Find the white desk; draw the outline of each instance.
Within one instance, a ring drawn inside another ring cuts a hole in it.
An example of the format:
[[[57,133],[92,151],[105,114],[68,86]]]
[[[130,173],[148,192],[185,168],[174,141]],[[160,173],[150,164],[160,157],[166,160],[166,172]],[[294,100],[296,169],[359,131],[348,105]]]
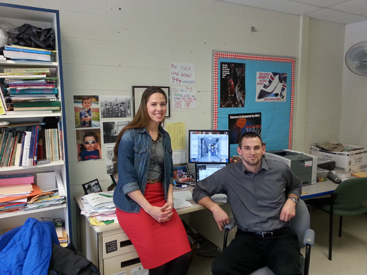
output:
[[[324,182],[317,182],[316,184],[308,185],[302,187],[302,192],[301,199],[305,200],[326,195],[332,194],[337,187],[338,185],[331,181],[331,180],[328,179]]]
[[[98,266],[102,275],[121,274],[131,275],[131,269],[138,268],[141,264],[136,260],[138,256],[134,248],[126,235],[121,228],[119,224],[115,224],[96,226],[91,226],[88,219],[80,214],[79,209],[83,209],[83,205],[81,201],[81,196],[76,196],[75,199],[79,208],[77,211],[80,218],[80,226],[78,229],[78,237],[79,243],[78,247],[86,257]],[[219,247],[221,247],[223,240],[223,232],[219,231],[217,226],[210,211],[200,211],[206,209],[191,200],[192,207],[190,207],[177,210],[180,217],[188,223],[193,228]],[[308,199],[325,195],[332,194],[338,185],[328,180],[324,182],[319,182],[313,185],[303,186],[303,191],[300,199]],[[231,216],[231,212],[229,204],[225,204],[219,203],[224,210]],[[235,230],[232,229],[230,239],[234,238]]]
[[[129,275],[132,274],[132,269],[142,266],[138,260],[138,256],[133,246],[125,233],[124,233],[119,224],[114,224],[95,226],[91,226],[88,219],[84,216],[80,215],[80,209],[84,209],[81,200],[81,196],[76,196],[77,208],[79,219],[78,230],[78,249],[90,260],[97,265],[102,275],[123,274]],[[183,220],[193,228],[199,232],[209,240],[221,248],[223,239],[223,232],[219,231],[211,212],[203,209],[206,209],[190,199],[192,206],[187,208],[178,209],[177,212]],[[232,213],[228,204],[218,203],[231,217]],[[234,237],[235,232],[232,232],[230,239]]]

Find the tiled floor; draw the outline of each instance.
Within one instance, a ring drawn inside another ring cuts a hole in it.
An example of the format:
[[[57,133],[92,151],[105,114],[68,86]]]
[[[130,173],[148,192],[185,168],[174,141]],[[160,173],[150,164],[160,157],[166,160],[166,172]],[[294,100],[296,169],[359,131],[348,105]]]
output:
[[[310,275],[321,275],[325,274],[336,275],[363,275],[367,274],[367,215],[363,215],[354,217],[344,217],[343,226],[343,235],[340,239],[337,235],[339,218],[335,215],[334,222],[333,255],[333,261],[328,261],[328,233],[329,215],[323,212],[317,210],[311,212],[311,228],[315,230],[315,244],[312,248],[310,270]],[[214,258],[206,258],[194,255],[192,264],[191,264],[188,275],[211,275],[211,263]]]

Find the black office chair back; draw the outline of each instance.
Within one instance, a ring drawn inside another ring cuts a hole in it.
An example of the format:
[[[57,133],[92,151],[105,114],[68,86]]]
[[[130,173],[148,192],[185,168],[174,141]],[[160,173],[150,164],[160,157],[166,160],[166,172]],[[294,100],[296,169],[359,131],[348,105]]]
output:
[[[363,203],[367,198],[367,178],[351,178],[339,184],[339,186],[335,189],[334,194],[334,209],[341,210],[351,211],[359,209]]]

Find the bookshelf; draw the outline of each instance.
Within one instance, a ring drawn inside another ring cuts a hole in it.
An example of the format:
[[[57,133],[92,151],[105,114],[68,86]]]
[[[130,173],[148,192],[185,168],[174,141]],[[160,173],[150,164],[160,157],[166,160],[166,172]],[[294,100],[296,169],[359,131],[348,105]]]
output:
[[[35,174],[45,172],[54,172],[61,177],[56,177],[55,181],[63,186],[65,190],[66,199],[66,203],[60,205],[47,207],[33,210],[23,210],[11,212],[0,213],[0,234],[7,229],[21,226],[30,216],[37,219],[46,218],[52,218],[63,219],[65,222],[65,229],[71,242],[70,206],[67,155],[65,105],[64,100],[62,67],[59,16],[59,12],[55,10],[36,8],[32,7],[0,3],[0,19],[9,22],[17,27],[27,23],[43,29],[48,28],[52,28],[55,33],[55,42],[56,60],[52,62],[26,61],[0,60],[0,73],[4,73],[4,69],[35,68],[49,68],[58,79],[57,87],[58,91],[58,97],[61,104],[61,110],[53,113],[32,112],[31,114],[18,114],[8,111],[7,114],[0,116],[0,122],[5,121],[15,124],[31,122],[43,122],[45,118],[55,118],[54,120],[60,122],[63,132],[62,146],[63,150],[63,158],[46,164],[40,164],[28,166],[5,166],[0,167],[0,175],[15,175],[27,173]],[[8,126],[0,126],[3,128]]]

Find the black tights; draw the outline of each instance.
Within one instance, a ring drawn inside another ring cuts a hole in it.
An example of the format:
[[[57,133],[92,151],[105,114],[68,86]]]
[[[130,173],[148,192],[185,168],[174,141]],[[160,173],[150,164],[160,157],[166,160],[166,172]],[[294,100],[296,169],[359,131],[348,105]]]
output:
[[[191,251],[167,263],[155,268],[149,270],[149,275],[186,275],[188,271],[191,262],[192,256]]]

